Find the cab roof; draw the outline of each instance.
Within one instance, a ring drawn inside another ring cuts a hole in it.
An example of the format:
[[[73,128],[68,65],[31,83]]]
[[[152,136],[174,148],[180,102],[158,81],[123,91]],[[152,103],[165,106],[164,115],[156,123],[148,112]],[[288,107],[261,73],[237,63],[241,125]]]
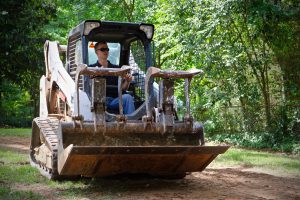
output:
[[[69,32],[69,37],[80,34],[81,37],[86,37],[90,41],[101,41],[101,40],[109,42],[118,42],[129,41],[134,40],[138,38],[144,41],[150,42],[152,40],[154,33],[154,25],[145,23],[141,23],[119,22],[108,21],[92,20],[85,20],[78,25]]]

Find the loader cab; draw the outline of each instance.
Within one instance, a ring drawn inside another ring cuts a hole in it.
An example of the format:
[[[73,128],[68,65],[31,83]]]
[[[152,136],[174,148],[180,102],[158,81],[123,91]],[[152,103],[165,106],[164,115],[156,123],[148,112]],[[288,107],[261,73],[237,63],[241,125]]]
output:
[[[134,80],[128,90],[128,92],[134,96],[136,108],[137,108],[143,104],[145,100],[144,87],[144,78],[148,67],[152,66],[153,52],[151,48],[151,44],[154,32],[154,27],[152,24],[136,23],[111,22],[109,21],[86,20],[70,31],[68,40],[67,61],[67,69],[74,81],[75,79],[76,69],[79,64],[85,64],[90,65],[97,62],[97,57],[94,50],[94,45],[100,41],[106,41],[110,50],[108,59],[111,63],[120,67],[127,65],[131,66],[133,70],[131,72],[134,77]],[[80,89],[87,93],[90,98],[90,89],[89,78],[82,76],[80,80]]]

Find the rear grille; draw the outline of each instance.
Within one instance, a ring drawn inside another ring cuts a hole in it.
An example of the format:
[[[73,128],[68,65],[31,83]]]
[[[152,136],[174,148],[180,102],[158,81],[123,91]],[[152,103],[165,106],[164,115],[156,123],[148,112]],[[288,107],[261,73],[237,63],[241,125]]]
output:
[[[72,79],[75,81],[75,77],[77,68],[76,62],[75,64],[76,43],[81,39],[80,34],[81,33],[79,33],[75,35],[71,37],[70,37],[68,45],[68,51],[69,69],[69,73]],[[81,74],[79,81],[79,89],[83,90],[83,77]]]

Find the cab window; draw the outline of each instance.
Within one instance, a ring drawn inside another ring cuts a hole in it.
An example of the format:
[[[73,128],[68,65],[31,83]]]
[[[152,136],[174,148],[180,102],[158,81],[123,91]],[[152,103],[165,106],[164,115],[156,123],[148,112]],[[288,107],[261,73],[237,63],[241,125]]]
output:
[[[108,60],[113,64],[115,65],[119,65],[120,63],[120,51],[121,47],[120,43],[107,43],[109,50],[110,48]],[[98,59],[93,47],[90,46],[92,46],[91,44],[92,42],[89,42],[88,47],[88,65],[90,65],[96,63]],[[94,45],[98,42],[93,42]]]

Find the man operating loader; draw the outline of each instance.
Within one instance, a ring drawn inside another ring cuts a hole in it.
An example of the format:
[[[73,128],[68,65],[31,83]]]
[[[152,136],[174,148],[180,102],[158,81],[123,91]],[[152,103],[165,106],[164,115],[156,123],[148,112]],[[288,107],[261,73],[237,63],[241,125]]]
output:
[[[102,41],[97,43],[96,43],[94,47],[95,52],[98,58],[97,62],[89,66],[92,67],[113,68],[119,68],[119,66],[115,65],[112,64],[108,59],[109,53],[109,49],[107,43],[107,42]],[[122,97],[123,106],[124,110],[124,114],[128,114],[133,113],[135,109],[133,97],[129,94],[123,94]],[[110,91],[107,91],[106,103],[108,110],[118,110],[119,106],[119,100],[118,98],[114,98],[110,96]],[[123,79],[122,81],[122,85],[121,86],[123,91],[127,90],[133,78],[131,74],[127,74]],[[117,86],[118,84],[118,77],[114,76],[103,76],[106,80],[106,84],[109,85]]]

